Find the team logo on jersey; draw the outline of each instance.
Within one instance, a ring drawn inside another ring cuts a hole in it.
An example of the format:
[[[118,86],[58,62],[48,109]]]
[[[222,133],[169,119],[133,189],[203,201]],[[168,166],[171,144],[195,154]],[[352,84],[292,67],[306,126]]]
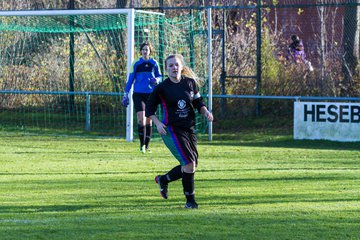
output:
[[[179,109],[184,109],[186,106],[186,102],[184,100],[180,100],[179,99],[178,104]]]

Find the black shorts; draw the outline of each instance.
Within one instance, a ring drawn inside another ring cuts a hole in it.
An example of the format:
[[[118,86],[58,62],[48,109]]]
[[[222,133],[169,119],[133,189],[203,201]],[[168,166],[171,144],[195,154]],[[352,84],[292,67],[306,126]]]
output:
[[[164,142],[167,147],[171,152],[175,158],[179,161],[182,166],[186,165],[192,162],[197,166],[198,161],[197,140],[196,136],[193,130],[189,129],[178,128],[167,126],[166,130],[167,134],[161,136]]]
[[[150,93],[139,93],[133,92],[132,99],[133,97],[134,107],[136,112],[145,111],[142,106],[142,101],[145,105],[147,100],[150,95]]]

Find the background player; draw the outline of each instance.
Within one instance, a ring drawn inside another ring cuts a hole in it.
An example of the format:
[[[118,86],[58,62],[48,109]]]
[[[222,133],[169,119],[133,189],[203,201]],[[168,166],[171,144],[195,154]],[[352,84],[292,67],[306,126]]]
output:
[[[288,48],[289,56],[296,64],[299,64],[304,63],[310,71],[313,71],[314,70],[312,66],[311,62],[306,59],[306,55],[304,50],[304,46],[302,40],[296,35],[292,35],[291,37],[291,41],[292,41]]]
[[[138,132],[140,143],[140,150],[143,154],[147,151],[150,152],[149,145],[152,133],[152,123],[151,119],[145,117],[145,105],[148,98],[153,89],[161,80],[161,74],[158,62],[154,59],[149,57],[153,50],[152,46],[148,41],[140,45],[140,51],[142,56],[137,60],[133,62],[132,67],[128,80],[126,84],[124,96],[122,102],[123,106],[128,107],[129,102],[128,94],[133,84],[134,85],[133,94],[134,107],[136,112],[138,124]]]

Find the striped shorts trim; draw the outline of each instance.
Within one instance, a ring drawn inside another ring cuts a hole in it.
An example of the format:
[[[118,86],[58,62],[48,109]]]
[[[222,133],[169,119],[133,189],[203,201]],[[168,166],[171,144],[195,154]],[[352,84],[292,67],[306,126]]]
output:
[[[162,135],[162,139],[167,147],[173,155],[180,163],[183,166],[193,162],[197,165],[198,159],[197,145],[197,141],[195,133],[191,130],[176,128],[169,126],[168,125],[167,130],[168,130],[166,135]]]

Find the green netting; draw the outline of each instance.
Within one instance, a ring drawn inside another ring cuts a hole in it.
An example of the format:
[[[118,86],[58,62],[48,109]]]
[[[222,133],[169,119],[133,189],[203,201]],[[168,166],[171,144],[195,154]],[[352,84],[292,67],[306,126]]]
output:
[[[36,32],[49,33],[59,33],[82,32],[91,32],[111,30],[122,29],[127,29],[126,19],[126,15],[122,14],[114,14],[112,15],[85,15],[51,16],[10,16],[12,17],[2,16],[0,18],[0,31]]]
[[[121,106],[121,94],[113,95],[124,91],[127,73],[127,34],[128,24],[126,14],[94,14],[90,15],[32,16],[0,16],[0,92],[0,126],[20,127],[28,129],[33,128],[39,130],[80,132],[85,129],[96,134],[125,136],[126,117],[126,109]],[[152,56],[158,61],[164,74],[164,60],[168,54],[177,53],[183,54],[187,63],[202,79],[206,80],[206,49],[207,45],[204,22],[204,14],[200,12],[175,19],[169,19],[160,14],[154,14],[141,11],[135,13],[134,35],[135,59],[140,56],[139,45],[145,41],[149,41],[153,44],[155,51]],[[197,127],[198,131],[205,131],[206,123],[199,117]],[[206,86],[205,81],[203,91]]]

